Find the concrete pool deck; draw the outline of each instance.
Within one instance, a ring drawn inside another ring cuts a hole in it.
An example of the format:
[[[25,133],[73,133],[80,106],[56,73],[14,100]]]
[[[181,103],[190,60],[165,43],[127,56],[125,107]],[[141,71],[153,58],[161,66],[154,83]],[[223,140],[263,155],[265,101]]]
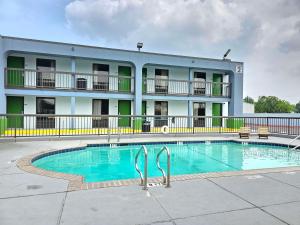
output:
[[[175,224],[182,225],[186,224],[233,225],[244,224],[249,225],[283,224],[300,225],[300,171],[269,173],[213,178],[206,178],[171,182],[172,187],[167,189],[161,186],[151,188],[147,191],[143,191],[140,186],[134,185],[77,191],[68,191],[68,181],[28,173],[16,167],[16,161],[25,156],[43,151],[75,147],[88,143],[104,143],[108,140],[102,139],[98,140],[78,140],[42,141],[7,143],[0,143],[0,225],[20,224],[39,225],[56,224],[79,225],[83,224],[124,225],[145,224],[168,225]],[[233,140],[232,135],[222,137],[167,137],[155,138],[155,141],[206,140]],[[250,140],[258,142],[288,143],[291,139],[272,137],[268,140],[260,140],[253,136]],[[132,142],[134,139],[121,139],[121,142]],[[141,142],[149,140],[144,138],[136,139]],[[294,144],[300,144],[299,140]]]

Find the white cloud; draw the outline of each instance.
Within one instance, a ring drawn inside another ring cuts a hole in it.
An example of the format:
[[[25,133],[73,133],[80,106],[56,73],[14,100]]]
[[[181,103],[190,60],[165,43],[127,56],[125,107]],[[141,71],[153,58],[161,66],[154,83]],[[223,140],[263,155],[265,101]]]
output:
[[[133,36],[142,38],[151,41],[162,36],[163,39],[189,37],[194,41],[200,41],[216,43],[225,40],[230,40],[238,37],[241,31],[240,15],[231,11],[236,11],[237,6],[234,2],[226,4],[222,1],[216,0],[205,1],[195,0],[150,0],[75,0],[66,7],[66,16],[70,26],[80,32],[84,32],[95,38],[99,38],[111,41],[129,41]]]
[[[68,4],[65,10],[69,27],[82,35],[95,39],[101,40],[108,45],[122,47],[135,46],[136,41],[143,40],[146,50],[172,52],[213,57],[219,57],[228,47],[233,48],[232,55],[238,60],[245,61],[245,94],[257,97],[261,95],[275,95],[295,102],[300,100],[300,94],[298,86],[300,82],[300,0],[275,0],[269,1],[255,0],[249,1],[241,0],[117,0],[75,0]]]

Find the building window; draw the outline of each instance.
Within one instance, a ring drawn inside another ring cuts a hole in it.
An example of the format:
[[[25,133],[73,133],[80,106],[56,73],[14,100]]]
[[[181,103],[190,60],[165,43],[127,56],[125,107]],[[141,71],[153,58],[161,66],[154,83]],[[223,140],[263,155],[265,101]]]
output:
[[[51,98],[37,97],[36,100],[36,113],[39,114],[46,114],[51,115],[55,114],[55,98]],[[52,116],[37,116],[36,119],[36,127],[39,128],[55,128],[55,118]]]
[[[193,83],[194,95],[205,95],[206,85],[206,73],[204,72],[194,72],[194,81]]]
[[[92,121],[93,128],[97,128],[108,127],[108,118],[106,117],[101,117],[101,115],[108,115],[109,109],[109,100],[93,99],[92,110],[92,114],[97,116],[98,117],[93,117],[93,123]]]
[[[93,89],[95,90],[104,91],[108,91],[109,89],[109,65],[103,64],[93,64],[93,74],[95,74],[93,78]]]
[[[168,125],[168,102],[166,101],[156,101],[155,104],[155,121],[154,126],[159,127],[166,125]]]
[[[196,101],[193,105],[193,109],[194,123],[194,127],[205,127],[205,118],[202,118],[202,116],[205,116],[205,103],[197,102]]]
[[[161,94],[165,94],[168,93],[168,83],[169,71],[164,69],[155,69],[155,93]]]
[[[38,70],[37,74],[36,83],[37,87],[54,88],[55,86],[55,78],[56,62],[55,60],[45,59],[36,59],[36,69]]]

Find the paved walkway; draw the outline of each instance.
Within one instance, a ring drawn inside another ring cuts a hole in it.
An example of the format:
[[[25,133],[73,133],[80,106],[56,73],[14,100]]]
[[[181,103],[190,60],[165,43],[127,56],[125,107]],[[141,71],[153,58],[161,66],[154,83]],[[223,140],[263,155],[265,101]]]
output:
[[[172,182],[172,188],[154,187],[142,192],[141,187],[135,185],[131,186],[67,192],[67,181],[30,174],[20,170],[15,165],[15,161],[23,156],[44,150],[66,147],[75,147],[83,142],[90,143],[101,142],[105,140],[77,141],[67,141],[0,143],[0,225],[7,225],[64,225],[91,225],[95,224],[112,225],[144,225],[148,224],[163,225],[190,225],[197,224],[220,225],[256,225],[283,224],[300,225],[300,172],[278,173],[247,176],[240,176]],[[272,138],[268,141],[288,143],[288,139]]]

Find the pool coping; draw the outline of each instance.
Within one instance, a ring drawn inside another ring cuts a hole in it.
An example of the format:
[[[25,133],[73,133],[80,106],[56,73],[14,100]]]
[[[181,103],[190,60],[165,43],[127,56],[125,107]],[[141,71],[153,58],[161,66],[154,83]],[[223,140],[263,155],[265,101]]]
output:
[[[97,182],[84,182],[83,176],[50,171],[36,167],[32,164],[35,160],[52,155],[61,153],[81,150],[86,147],[111,146],[111,145],[118,146],[150,144],[176,144],[178,141],[168,141],[162,142],[144,141],[142,142],[127,143],[93,144],[82,144],[76,147],[70,148],[64,148],[48,150],[23,157],[17,161],[17,167],[26,172],[33,174],[45,176],[58,179],[63,179],[69,181],[68,187],[67,191],[73,191],[93,189],[101,188],[114,187],[126,186],[135,184],[136,185],[140,184],[140,178],[134,179],[117,180]],[[182,181],[196,179],[214,178],[235,176],[252,175],[271,173],[289,172],[300,171],[300,166],[295,166],[291,167],[282,167],[258,169],[235,171],[214,172],[179,175],[171,176],[171,182],[176,181]],[[229,142],[268,145],[272,145],[286,147],[289,145],[269,142],[260,142],[249,140],[239,140],[229,139],[227,140],[187,141],[179,141],[181,143],[207,143],[205,142],[216,143]],[[160,177],[156,177],[152,178],[148,178],[148,183],[160,183],[163,179]]]

